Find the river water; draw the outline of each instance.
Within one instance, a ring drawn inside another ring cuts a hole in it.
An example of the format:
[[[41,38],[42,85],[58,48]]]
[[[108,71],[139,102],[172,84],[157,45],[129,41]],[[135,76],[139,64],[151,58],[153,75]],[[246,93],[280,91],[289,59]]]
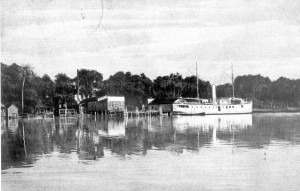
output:
[[[6,123],[2,121],[1,136],[1,176],[2,190],[284,190],[300,190],[300,114],[265,114],[194,116],[167,116],[153,117],[96,119],[92,117],[72,118],[10,120]]]

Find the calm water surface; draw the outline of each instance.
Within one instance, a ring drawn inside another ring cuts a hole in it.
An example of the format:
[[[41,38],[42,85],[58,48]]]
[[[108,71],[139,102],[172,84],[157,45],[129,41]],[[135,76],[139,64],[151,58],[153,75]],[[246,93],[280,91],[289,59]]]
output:
[[[300,190],[300,114],[248,114],[246,115],[196,116],[153,117],[96,119],[92,118],[35,119],[13,120],[5,124],[2,120],[1,137],[1,174],[2,190],[284,190]]]

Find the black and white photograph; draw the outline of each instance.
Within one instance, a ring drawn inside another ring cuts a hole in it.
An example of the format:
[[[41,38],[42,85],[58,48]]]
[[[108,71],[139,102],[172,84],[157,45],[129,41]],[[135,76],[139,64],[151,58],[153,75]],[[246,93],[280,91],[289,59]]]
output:
[[[300,1],[292,0],[87,0],[0,0],[1,120],[1,191],[180,191],[243,190],[247,191],[300,190]]]

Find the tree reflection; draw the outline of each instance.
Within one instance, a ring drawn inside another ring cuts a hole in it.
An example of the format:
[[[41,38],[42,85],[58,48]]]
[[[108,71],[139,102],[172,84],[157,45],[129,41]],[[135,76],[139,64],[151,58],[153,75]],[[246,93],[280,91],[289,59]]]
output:
[[[219,145],[232,145],[234,149],[238,147],[259,148],[263,148],[275,141],[284,141],[289,144],[295,144],[300,142],[300,131],[297,127],[300,123],[300,119],[292,115],[257,114],[251,115],[210,116],[176,116],[170,117],[166,116],[133,118],[100,118],[96,119],[87,117],[78,118],[35,119],[21,119],[2,123],[1,156],[2,170],[13,166],[27,167],[44,154],[53,154],[54,152],[65,153],[69,153],[76,152],[79,160],[96,160],[111,155],[123,158],[132,155],[147,155],[149,150],[164,150],[176,154],[181,154],[185,151],[192,152],[197,152],[203,147],[215,147]]]

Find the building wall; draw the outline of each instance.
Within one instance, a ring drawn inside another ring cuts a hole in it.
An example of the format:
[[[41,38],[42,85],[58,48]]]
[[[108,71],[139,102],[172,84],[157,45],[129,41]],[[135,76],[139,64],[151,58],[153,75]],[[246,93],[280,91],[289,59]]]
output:
[[[88,111],[106,111],[108,110],[107,105],[107,100],[101,100],[103,101],[89,102],[88,105]]]
[[[92,112],[97,111],[97,112],[110,111],[108,112],[115,111],[124,111],[125,107],[125,101],[124,97],[108,97],[105,99],[97,99],[99,100],[94,102],[90,102],[87,104],[87,108],[88,112]]]
[[[172,112],[172,104],[159,104],[157,105],[148,105],[147,109],[153,111],[159,111],[161,107],[163,113],[170,112]]]
[[[108,111],[124,111],[125,107],[125,101],[108,101],[107,105]]]

